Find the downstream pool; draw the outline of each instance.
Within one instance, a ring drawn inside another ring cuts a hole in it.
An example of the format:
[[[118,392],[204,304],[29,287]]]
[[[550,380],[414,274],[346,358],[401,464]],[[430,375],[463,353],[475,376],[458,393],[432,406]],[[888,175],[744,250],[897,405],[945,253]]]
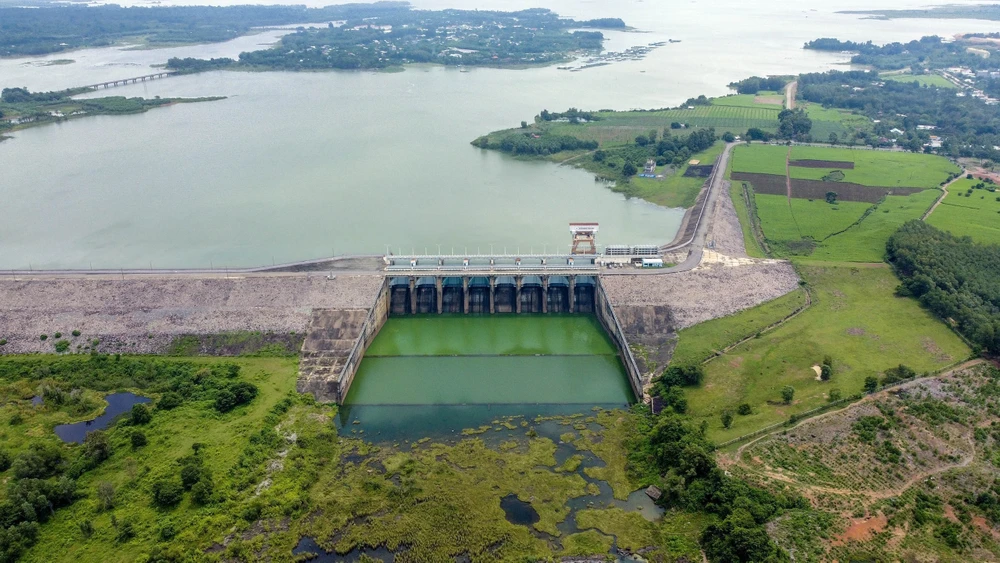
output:
[[[491,424],[494,420],[513,416],[536,417],[590,412],[594,407],[615,408],[628,406],[635,399],[614,346],[595,317],[582,315],[434,316],[391,317],[367,352],[337,419],[343,432],[359,434],[372,441],[392,441],[460,435],[462,430]]]

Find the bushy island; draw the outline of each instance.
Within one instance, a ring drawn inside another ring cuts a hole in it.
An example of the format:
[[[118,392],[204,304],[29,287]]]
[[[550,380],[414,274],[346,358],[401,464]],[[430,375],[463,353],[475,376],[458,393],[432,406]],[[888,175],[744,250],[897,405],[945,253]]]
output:
[[[77,118],[96,115],[120,115],[142,113],[154,108],[180,103],[192,103],[225,99],[220,97],[184,98],[162,98],[158,96],[152,99],[138,97],[128,98],[121,96],[112,96],[84,99],[72,97],[92,90],[85,88],[81,88],[51,92],[31,92],[25,88],[4,88],[0,94],[0,133]]]

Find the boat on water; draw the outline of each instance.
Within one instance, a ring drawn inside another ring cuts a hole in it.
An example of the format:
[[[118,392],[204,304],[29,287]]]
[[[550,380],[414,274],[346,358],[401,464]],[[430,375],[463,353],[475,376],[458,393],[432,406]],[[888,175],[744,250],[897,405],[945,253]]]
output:
[[[667,41],[670,43],[680,43],[681,41],[682,40],[670,39]]]

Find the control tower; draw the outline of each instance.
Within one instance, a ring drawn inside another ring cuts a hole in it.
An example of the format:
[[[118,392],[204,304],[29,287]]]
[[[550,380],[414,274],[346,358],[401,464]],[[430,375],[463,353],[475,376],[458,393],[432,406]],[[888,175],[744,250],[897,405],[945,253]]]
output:
[[[599,224],[595,222],[589,223],[570,223],[570,231],[573,237],[571,254],[593,255],[597,253],[596,241],[596,235],[599,229]]]

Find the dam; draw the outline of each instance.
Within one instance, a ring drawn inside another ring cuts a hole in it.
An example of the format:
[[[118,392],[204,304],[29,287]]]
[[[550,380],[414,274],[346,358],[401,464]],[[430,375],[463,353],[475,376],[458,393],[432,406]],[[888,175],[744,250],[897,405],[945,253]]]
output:
[[[630,348],[624,331],[591,263],[578,270],[564,267],[531,270],[526,263],[519,266],[529,269],[498,270],[494,259],[493,270],[474,268],[465,263],[459,271],[448,270],[442,262],[433,269],[412,271],[403,276],[401,271],[387,270],[373,307],[368,310],[315,310],[303,346],[300,367],[299,391],[312,393],[319,399],[344,405],[367,351],[390,318],[441,316],[486,317],[503,317],[590,316],[605,334],[621,364],[632,396],[641,398],[643,394],[643,377]]]

